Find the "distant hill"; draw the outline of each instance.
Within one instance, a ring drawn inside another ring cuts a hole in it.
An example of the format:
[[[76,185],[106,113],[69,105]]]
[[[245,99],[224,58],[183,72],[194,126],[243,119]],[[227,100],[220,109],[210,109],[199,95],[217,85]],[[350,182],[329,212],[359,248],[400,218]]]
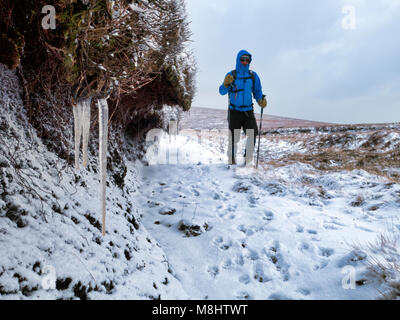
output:
[[[189,111],[182,113],[182,118],[180,122],[181,127],[199,130],[202,129],[226,129],[228,125],[227,118],[227,110],[197,107],[192,107]],[[320,122],[289,118],[269,115],[264,113],[263,118],[263,129],[283,128],[328,126],[337,125],[332,123]],[[260,118],[260,114],[256,114],[257,122]]]

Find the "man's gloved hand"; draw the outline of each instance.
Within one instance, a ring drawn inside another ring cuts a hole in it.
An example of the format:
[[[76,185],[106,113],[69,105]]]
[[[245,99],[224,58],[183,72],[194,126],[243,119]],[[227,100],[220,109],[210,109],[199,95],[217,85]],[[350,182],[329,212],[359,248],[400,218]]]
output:
[[[265,96],[262,97],[262,98],[257,101],[257,102],[261,108],[265,108],[267,105],[267,101]]]
[[[234,79],[234,77],[230,74],[229,74],[225,77],[224,82],[223,84],[225,88],[227,88],[233,83]]]

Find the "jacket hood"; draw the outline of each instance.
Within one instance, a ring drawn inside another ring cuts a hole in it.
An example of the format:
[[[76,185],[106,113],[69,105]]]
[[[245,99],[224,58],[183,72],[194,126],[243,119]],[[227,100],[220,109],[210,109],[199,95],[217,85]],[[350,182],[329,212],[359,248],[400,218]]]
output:
[[[236,68],[237,72],[241,73],[245,71],[248,71],[252,60],[252,56],[249,52],[245,50],[241,50],[237,55],[236,62]],[[245,55],[246,54],[250,56],[250,62],[247,66],[243,66],[240,61],[241,56]]]

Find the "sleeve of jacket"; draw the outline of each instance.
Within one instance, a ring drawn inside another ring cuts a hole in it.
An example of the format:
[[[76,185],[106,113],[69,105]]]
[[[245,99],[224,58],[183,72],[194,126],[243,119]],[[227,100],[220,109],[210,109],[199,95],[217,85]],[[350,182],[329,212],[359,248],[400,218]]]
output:
[[[263,95],[262,90],[261,82],[259,77],[256,72],[254,72],[255,78],[255,82],[253,90],[253,93],[254,97],[256,100],[257,101],[262,98]]]
[[[226,95],[229,91],[230,88],[224,88],[226,87],[222,84],[224,83],[222,83],[219,88],[219,93],[222,95]],[[232,73],[230,72],[228,72],[225,77],[229,74],[232,75]]]

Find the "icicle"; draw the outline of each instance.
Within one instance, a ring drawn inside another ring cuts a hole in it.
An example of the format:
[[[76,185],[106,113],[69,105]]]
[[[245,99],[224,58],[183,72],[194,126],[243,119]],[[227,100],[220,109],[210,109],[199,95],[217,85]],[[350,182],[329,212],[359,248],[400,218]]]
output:
[[[108,105],[106,99],[98,99],[97,102],[99,113],[99,156],[100,178],[100,192],[101,196],[102,216],[102,235],[105,236],[105,227],[106,205],[106,179],[107,149],[108,127]]]
[[[87,163],[87,150],[89,134],[90,124],[90,110],[91,98],[78,102],[73,108],[74,120],[75,158],[75,165],[76,169],[79,169],[79,157],[81,138],[82,136],[83,146],[83,166],[86,167]]]
[[[90,130],[90,111],[91,111],[90,107],[91,103],[91,99],[90,98],[85,100],[82,103],[83,110],[82,111],[82,136],[83,142],[82,140],[83,156],[83,164],[82,162],[83,167],[87,167],[88,154],[87,156],[88,142]]]
[[[79,170],[79,154],[81,138],[82,126],[82,120],[81,122],[82,115],[82,111],[81,104],[77,103],[79,104],[74,105],[73,109],[74,121],[74,130],[75,150],[75,168]]]

